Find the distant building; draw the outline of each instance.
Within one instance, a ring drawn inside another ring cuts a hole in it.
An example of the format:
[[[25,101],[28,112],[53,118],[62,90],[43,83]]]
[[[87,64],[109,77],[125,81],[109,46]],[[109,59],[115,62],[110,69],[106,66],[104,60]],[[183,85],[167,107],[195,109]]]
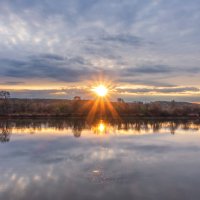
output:
[[[124,103],[124,100],[121,98],[117,98],[117,102]]]
[[[76,100],[81,100],[81,97],[80,96],[76,96],[75,95],[74,100],[78,101]]]

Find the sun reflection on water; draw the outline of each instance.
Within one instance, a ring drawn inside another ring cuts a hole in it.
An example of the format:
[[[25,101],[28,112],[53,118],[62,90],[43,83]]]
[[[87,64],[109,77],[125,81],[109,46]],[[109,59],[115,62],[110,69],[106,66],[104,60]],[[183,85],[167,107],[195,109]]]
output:
[[[99,135],[106,135],[108,132],[108,128],[107,124],[103,121],[101,120],[100,122],[95,125],[92,129],[94,133],[94,134]]]
[[[19,120],[13,121],[2,121],[0,124],[0,142],[4,143],[10,141],[10,138],[15,135],[28,135],[33,137],[40,136],[53,136],[57,137],[62,136],[62,137],[69,136],[73,136],[77,138],[84,137],[88,137],[88,138],[97,136],[106,137],[132,135],[138,135],[161,134],[186,134],[191,133],[195,134],[200,133],[200,122],[196,121],[144,121],[140,120],[124,121],[111,121],[103,119],[91,123],[81,119],[76,118],[68,121],[64,119],[55,121],[51,120],[42,120],[44,121],[33,120],[29,121],[29,120],[21,122]]]

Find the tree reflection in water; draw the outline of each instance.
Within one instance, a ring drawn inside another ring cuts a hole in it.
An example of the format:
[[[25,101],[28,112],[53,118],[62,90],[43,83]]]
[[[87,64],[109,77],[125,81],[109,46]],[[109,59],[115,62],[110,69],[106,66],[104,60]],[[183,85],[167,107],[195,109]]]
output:
[[[173,119],[169,120],[159,119],[155,120],[151,119],[107,119],[102,120],[97,119],[92,122],[89,122],[83,118],[54,119],[48,118],[50,119],[34,119],[6,120],[0,120],[0,142],[4,143],[5,142],[10,142],[11,132],[13,133],[17,130],[23,132],[24,129],[29,130],[30,135],[32,133],[39,132],[44,129],[48,129],[60,131],[66,130],[70,130],[76,138],[81,137],[82,131],[86,129],[89,133],[93,133],[95,135],[101,135],[112,134],[115,132],[126,134],[127,131],[130,134],[135,134],[160,133],[162,132],[174,134],[179,130],[187,131],[188,130],[192,130],[196,131],[200,130],[200,120],[191,120],[187,119],[181,120]]]
[[[4,122],[0,121],[0,141],[1,143],[5,143],[10,141],[11,133],[11,128],[9,127],[10,123],[7,122],[9,121],[2,121]]]
[[[75,120],[73,125],[72,123],[72,130],[74,137],[78,138],[81,137],[81,133],[84,127],[84,125],[80,120],[76,120]]]

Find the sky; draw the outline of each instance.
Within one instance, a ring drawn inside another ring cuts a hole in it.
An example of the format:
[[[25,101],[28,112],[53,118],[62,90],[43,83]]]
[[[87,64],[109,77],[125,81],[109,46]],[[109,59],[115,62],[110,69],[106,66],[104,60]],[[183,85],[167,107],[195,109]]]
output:
[[[112,93],[109,97],[113,99],[120,97],[127,101],[140,101],[171,100],[196,102],[200,101],[200,1],[196,0],[58,0],[0,0],[0,90],[9,90],[12,97],[23,98],[63,98],[70,99],[77,95],[85,99],[92,98],[90,93],[91,87],[101,81],[112,86]]]

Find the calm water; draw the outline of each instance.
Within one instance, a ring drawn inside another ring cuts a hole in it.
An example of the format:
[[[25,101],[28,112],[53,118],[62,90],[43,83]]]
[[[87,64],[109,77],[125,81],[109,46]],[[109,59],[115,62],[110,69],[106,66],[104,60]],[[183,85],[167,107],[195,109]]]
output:
[[[159,120],[155,121],[151,120],[127,120],[123,121],[105,120],[98,120],[92,124],[80,119],[34,120],[0,120],[0,200],[31,200],[39,199],[43,200],[78,199],[84,200],[97,199],[121,199],[147,199],[151,200],[180,199],[182,200],[187,199],[196,200],[200,199],[200,121],[180,121],[175,120],[165,121]]]

